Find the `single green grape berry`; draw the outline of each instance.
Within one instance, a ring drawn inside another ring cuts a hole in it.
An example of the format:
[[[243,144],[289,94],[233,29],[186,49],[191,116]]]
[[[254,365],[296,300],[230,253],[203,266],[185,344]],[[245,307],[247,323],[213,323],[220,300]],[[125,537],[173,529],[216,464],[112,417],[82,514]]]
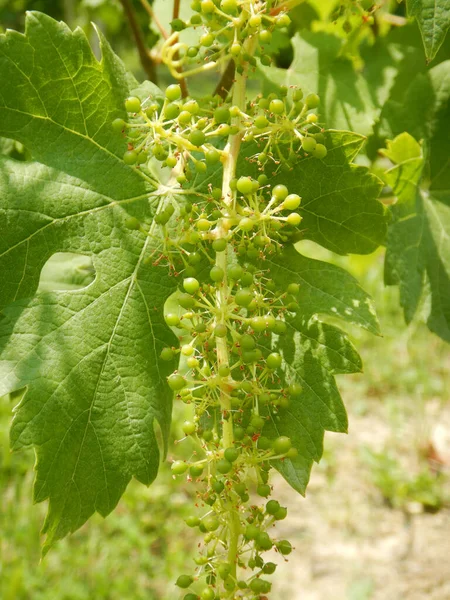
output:
[[[214,590],[210,587],[208,587],[203,589],[200,595],[201,600],[214,600],[215,598],[215,594]]]
[[[185,435],[190,435],[194,434],[196,430],[196,426],[194,422],[190,421],[185,421],[183,424],[182,428]]]
[[[282,358],[280,354],[275,352],[270,354],[269,354],[266,360],[266,364],[269,369],[274,370],[280,367],[282,363]]]
[[[218,106],[220,107],[216,108],[213,114],[215,122],[219,124],[229,123],[231,118],[231,114],[229,108],[225,106]]]
[[[258,439],[257,444],[258,449],[265,451],[265,450],[269,450],[272,446],[272,442],[268,438],[264,436],[260,436]],[[261,399],[261,395],[259,399],[260,401]]]
[[[255,127],[259,129],[264,129],[268,126],[269,122],[267,118],[263,115],[260,115],[255,118],[254,123]]]
[[[260,549],[266,551],[270,550],[273,546],[273,543],[269,535],[265,532],[259,532],[256,538],[255,543],[256,541],[256,546]],[[273,501],[268,501],[271,502]]]
[[[277,28],[281,28],[290,26],[291,21],[290,17],[285,13],[283,13],[278,16],[275,23],[276,23]]]
[[[271,487],[267,484],[259,484],[257,487],[257,494],[262,497],[266,498],[270,495],[271,491]]]
[[[239,265],[234,265],[228,268],[228,274],[229,278],[235,281],[236,281],[240,280],[244,273],[244,272],[243,268]]]
[[[304,151],[308,153],[311,153],[316,149],[317,143],[314,137],[303,137],[302,142],[302,147]]]
[[[267,514],[271,515],[275,515],[280,508],[281,508],[279,502],[276,500],[271,500],[267,502],[266,506],[266,510]]]
[[[196,114],[199,112],[200,108],[198,102],[194,100],[188,100],[183,106],[183,110],[184,110],[192,114]]]
[[[214,42],[214,38],[213,34],[209,33],[204,33],[199,39],[200,44],[205,47],[211,47]]]
[[[204,470],[204,466],[202,465],[195,465],[195,464],[191,466],[189,470],[190,475],[194,478],[200,477],[202,474]]]
[[[218,373],[220,377],[228,377],[230,374],[230,369],[229,367],[225,365],[221,365],[218,369]]]
[[[187,49],[186,53],[189,58],[194,58],[198,55],[199,49],[197,46],[191,46]],[[194,14],[191,18],[191,24],[193,25],[200,24],[201,22],[201,17]],[[200,23],[195,23],[194,20],[196,21],[200,21]]]
[[[214,331],[214,336],[218,338],[223,338],[227,336],[228,331],[227,327],[224,323],[220,323],[215,326]]]
[[[158,143],[153,145],[152,150],[154,157],[161,162],[166,160],[168,157],[168,152],[165,147],[161,144]]]
[[[213,514],[209,515],[207,515],[203,520],[202,522],[207,531],[211,532],[217,530],[220,524],[219,519]]]
[[[285,106],[283,101],[279,99],[275,99],[270,102],[269,109],[272,113],[280,115],[284,113],[285,109]]]
[[[253,330],[257,332],[261,332],[265,330],[267,327],[266,321],[265,317],[260,316],[256,316],[251,319],[250,323]]]
[[[292,551],[292,547],[291,543],[287,540],[280,540],[276,545],[277,548],[279,552],[283,555],[289,555]]]
[[[224,457],[228,462],[232,463],[236,461],[239,456],[239,451],[237,448],[231,447],[227,448],[224,452]]]
[[[184,278],[183,285],[184,288],[187,293],[192,295],[196,293],[199,289],[200,285],[198,280],[192,277],[189,277],[185,279]]]
[[[172,327],[176,327],[180,323],[180,319],[178,315],[175,313],[167,313],[164,317],[166,322],[168,326]]]
[[[294,382],[289,385],[288,392],[291,397],[296,397],[300,396],[303,390],[302,385],[296,382]]]
[[[244,439],[245,435],[245,430],[241,427],[238,426],[234,428],[234,437],[236,441],[241,441]]]
[[[203,131],[197,130],[199,129],[193,129],[189,135],[189,140],[194,146],[198,147],[202,146],[205,142],[206,141],[206,137]]]
[[[320,103],[320,99],[318,95],[313,93],[306,96],[305,102],[308,108],[309,109],[313,109],[318,107]]]
[[[276,200],[280,201],[281,202],[285,200],[287,198],[288,194],[288,190],[286,186],[281,184],[277,184],[272,190],[272,196],[276,198]]]
[[[278,565],[272,562],[268,562],[263,566],[263,570],[264,574],[270,575],[274,573]]]
[[[280,320],[276,320],[275,325],[273,330],[274,332],[275,333],[279,335],[284,335],[285,334],[287,330],[287,326],[285,322]]]
[[[197,527],[200,523],[200,519],[197,517],[193,515],[189,515],[185,520],[186,525],[189,527]]]
[[[253,182],[251,178],[249,177],[240,177],[237,182],[236,186],[238,191],[245,195],[247,195],[253,192]]]
[[[307,115],[306,121],[311,124],[313,123],[317,123],[318,121],[318,115],[314,113],[311,113]]]
[[[191,122],[192,116],[190,112],[186,110],[182,110],[178,116],[178,122],[183,126],[187,125]]]
[[[288,452],[292,445],[291,439],[289,437],[285,436],[281,436],[277,438],[276,438],[273,443],[273,449],[276,455],[277,454],[284,454]]]
[[[253,294],[250,289],[246,288],[242,288],[236,292],[234,299],[237,305],[240,306],[245,307],[249,305],[253,299]]]
[[[212,223],[210,223],[207,219],[203,218],[202,218],[197,221],[196,226],[200,231],[208,231],[211,227]]]
[[[217,567],[217,571],[220,577],[224,580],[228,578],[231,572],[231,565],[228,563],[220,563]]]
[[[197,173],[205,173],[207,170],[207,165],[205,162],[201,161],[197,161],[195,164],[195,169]]]
[[[117,119],[113,120],[111,125],[114,131],[119,132],[124,131],[122,130],[126,127],[126,123],[123,119],[119,118],[115,118]]]
[[[255,223],[252,218],[245,217],[240,220],[239,225],[240,229],[247,232],[252,230],[255,224]]]
[[[317,143],[316,147],[312,153],[315,158],[322,159],[326,157],[328,152],[326,146],[320,143]]]
[[[236,12],[238,5],[238,4],[237,0],[221,0],[221,2],[220,7],[222,11],[228,14],[231,14]]]
[[[165,93],[166,98],[171,102],[173,102],[177,100],[182,97],[181,96],[182,94],[180,85],[176,84],[172,84],[167,87]]]
[[[286,457],[292,459],[297,457],[298,456],[298,452],[297,448],[291,447],[286,454]]]
[[[136,151],[132,150],[130,150],[125,152],[123,156],[123,160],[126,165],[131,165],[136,164],[138,155]]]
[[[125,220],[124,224],[127,229],[134,230],[139,230],[141,226],[140,222],[137,218],[133,217],[129,217]]]
[[[199,367],[200,363],[198,359],[194,357],[189,357],[186,362],[187,362],[187,366],[192,369],[197,368]]]
[[[273,516],[274,516],[276,520],[283,520],[286,518],[287,514],[287,508],[283,507],[280,507]]]
[[[216,466],[217,471],[222,474],[226,474],[232,469],[232,465],[229,461],[224,458],[217,461]]]
[[[241,54],[242,48],[241,44],[238,42],[233,42],[230,48],[230,54],[235,57],[239,56]]]
[[[243,334],[240,338],[239,342],[241,347],[242,348],[246,350],[253,350],[256,346],[256,342],[254,338],[251,335],[247,334]]]
[[[298,226],[302,220],[302,218],[298,213],[294,213],[294,212],[289,215],[288,216],[286,220],[288,224],[294,226]]]
[[[139,98],[135,97],[130,97],[125,100],[125,107],[128,113],[135,113],[140,112],[141,108],[141,102]]]
[[[212,165],[217,164],[220,160],[220,153],[215,149],[209,149],[205,154],[205,158],[206,162],[208,165]]]
[[[257,431],[261,431],[265,424],[265,419],[259,415],[253,415],[250,422],[251,426]]]
[[[168,384],[172,391],[178,391],[184,388],[187,384],[187,383],[183,376],[173,373],[175,374],[170,375],[168,379]]]
[[[225,250],[227,246],[227,240],[223,238],[217,238],[219,239],[215,239],[212,243],[212,247],[215,252],[221,252]]]
[[[183,589],[190,587],[194,580],[191,576],[187,575],[180,575],[177,580],[176,583],[177,586]]]
[[[283,209],[290,210],[294,210],[299,207],[299,206],[301,202],[301,197],[296,194],[289,194],[285,199],[283,202]]]
[[[259,39],[263,44],[267,44],[271,42],[272,38],[272,33],[268,30],[261,30],[259,33]]]
[[[211,485],[212,489],[218,494],[220,494],[225,488],[225,486],[223,482],[219,480],[215,479],[213,481],[212,479]]]
[[[287,288],[287,293],[295,296],[299,294],[300,290],[300,288],[299,284],[295,283],[290,283]]]
[[[259,536],[260,532],[259,528],[253,524],[249,524],[246,528],[244,533],[244,537],[248,540],[254,540]]]
[[[202,0],[201,3],[201,10],[204,14],[208,14],[214,12],[215,8],[215,6],[213,0]]]
[[[210,277],[213,281],[217,283],[222,281],[224,278],[225,274],[222,268],[218,266],[213,266],[210,271]]]
[[[184,462],[180,460],[178,460],[173,462],[171,466],[171,470],[175,475],[179,475],[183,474],[187,471],[188,467],[187,463]]]
[[[166,347],[161,351],[160,358],[165,361],[171,361],[174,357],[174,353],[172,349],[168,347]]]
[[[198,596],[197,595],[192,593],[189,593],[184,596],[183,600],[198,600]]]
[[[140,165],[145,163],[148,159],[148,152],[146,151],[142,151],[138,153],[136,160],[136,164]]]

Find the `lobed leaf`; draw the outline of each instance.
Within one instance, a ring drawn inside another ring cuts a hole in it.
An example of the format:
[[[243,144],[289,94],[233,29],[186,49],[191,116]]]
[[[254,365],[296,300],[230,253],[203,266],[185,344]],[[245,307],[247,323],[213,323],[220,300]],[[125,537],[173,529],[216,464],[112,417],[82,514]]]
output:
[[[407,0],[406,4],[408,15],[416,18],[422,35],[427,61],[431,61],[435,57],[445,38],[447,32],[450,26],[450,0]]]

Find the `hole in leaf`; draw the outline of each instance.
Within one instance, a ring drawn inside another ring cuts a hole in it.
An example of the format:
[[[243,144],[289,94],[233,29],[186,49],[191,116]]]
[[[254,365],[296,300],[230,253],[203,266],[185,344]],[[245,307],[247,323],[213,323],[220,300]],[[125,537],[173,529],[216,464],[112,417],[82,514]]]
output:
[[[68,290],[78,290],[86,287],[95,279],[95,272],[91,257],[83,255],[71,253],[56,253],[51,256],[42,269],[39,283],[38,292],[44,292]]]

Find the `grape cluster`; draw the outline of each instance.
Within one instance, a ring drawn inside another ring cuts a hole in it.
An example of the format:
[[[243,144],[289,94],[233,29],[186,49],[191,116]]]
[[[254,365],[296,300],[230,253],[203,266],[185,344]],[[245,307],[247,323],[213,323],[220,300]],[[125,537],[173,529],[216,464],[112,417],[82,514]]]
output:
[[[243,72],[245,61],[256,67],[255,54],[264,66],[271,65],[271,59],[269,50],[274,29],[282,29],[290,26],[291,20],[282,7],[284,3],[279,0],[266,1],[230,0],[193,0],[190,5],[194,13],[188,22],[176,18],[171,24],[173,33],[166,41],[162,50],[162,59],[168,66],[175,78],[195,74],[208,69],[216,68],[231,58],[235,61],[237,72]],[[189,28],[199,31],[198,44],[189,45],[183,41],[182,31]],[[251,52],[249,46],[253,46]]]

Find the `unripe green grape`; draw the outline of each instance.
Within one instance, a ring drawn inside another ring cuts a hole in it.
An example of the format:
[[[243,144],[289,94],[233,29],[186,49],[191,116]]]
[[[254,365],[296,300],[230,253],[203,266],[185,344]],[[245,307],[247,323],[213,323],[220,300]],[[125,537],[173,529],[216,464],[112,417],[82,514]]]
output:
[[[172,349],[168,347],[166,347],[161,351],[160,358],[165,361],[171,361],[174,357],[174,353]]]
[[[283,209],[290,210],[295,210],[299,206],[301,202],[301,197],[296,194],[289,194],[284,200],[282,205]]]
[[[178,122],[182,125],[188,125],[191,121],[192,115],[189,111],[185,110],[182,110],[178,116]]]
[[[260,56],[261,65],[262,64],[265,66],[269,66],[272,64],[272,60],[270,55],[266,54],[264,54]]]
[[[313,93],[306,95],[305,101],[306,105],[307,105],[308,109],[313,109],[318,107],[320,103],[320,99],[318,95]]]
[[[278,28],[288,27],[290,25],[291,21],[290,17],[285,13],[280,15],[279,15],[276,19],[275,23]]]
[[[221,0],[221,2],[220,7],[222,11],[228,14],[230,14],[235,13],[238,7],[238,5],[237,0]]]
[[[221,377],[228,377],[230,374],[230,369],[229,367],[225,365],[221,365],[218,369],[218,373],[220,376]]]
[[[224,452],[224,457],[228,462],[232,463],[236,461],[239,456],[239,451],[237,448],[231,447],[227,448]]]
[[[222,137],[228,137],[231,133],[231,129],[229,125],[227,124],[221,124],[217,129],[216,134]]]
[[[280,202],[284,201],[288,196],[288,190],[286,186],[281,184],[277,184],[272,190],[272,196],[274,197]]]
[[[215,593],[212,588],[208,587],[203,589],[200,595],[201,600],[214,600],[215,598]]]
[[[222,474],[226,474],[232,469],[232,465],[229,461],[224,458],[217,461],[216,466],[217,471]]]
[[[254,125],[259,129],[263,129],[267,127],[269,123],[268,119],[263,115],[259,115],[254,121]]]
[[[263,44],[270,43],[272,39],[272,33],[268,30],[261,30],[259,33],[259,39]]]
[[[317,143],[316,147],[312,153],[315,158],[322,159],[326,157],[328,152],[326,146],[320,143]]]
[[[138,155],[136,151],[132,150],[130,150],[125,152],[123,156],[123,160],[126,165],[131,165],[136,164]]]
[[[271,500],[267,502],[266,506],[266,510],[267,514],[271,515],[275,515],[281,507],[280,506],[279,502],[276,500]]]
[[[186,362],[187,362],[187,366],[192,369],[194,368],[198,368],[200,364],[199,360],[197,358],[193,357],[189,357]]]
[[[289,555],[292,551],[292,547],[291,543],[287,540],[280,540],[276,545],[277,548],[279,552],[283,555]]]
[[[291,213],[287,218],[287,223],[290,225],[294,226],[298,226],[302,220],[302,217],[297,213]]]
[[[252,230],[255,224],[255,223],[252,218],[245,217],[240,220],[239,225],[240,229],[247,232]]]
[[[256,542],[256,546],[260,549],[266,551],[270,550],[273,546],[273,543],[269,535],[265,532],[259,532],[257,537],[255,541]],[[268,501],[271,502],[273,501]]]
[[[114,131],[119,132],[120,132],[126,127],[126,123],[123,119],[119,118],[116,118],[116,119],[112,121],[111,125]]]
[[[171,466],[171,470],[175,475],[179,475],[183,474],[187,471],[188,467],[187,463],[184,462],[180,460],[178,460],[173,462]]]
[[[262,497],[266,498],[270,495],[271,491],[271,487],[267,484],[259,484],[257,487],[257,494]]]
[[[196,303],[195,299],[191,297],[193,296],[183,293],[179,295],[178,300],[178,304],[184,308],[186,309],[190,309],[194,307]]]
[[[218,323],[220,324],[217,324],[214,330],[214,336],[219,338],[223,338],[227,336],[228,331],[226,325],[222,323]]]
[[[290,283],[287,288],[287,293],[290,294],[294,295],[298,295],[300,291],[300,287],[299,284],[295,283]]]
[[[273,516],[274,516],[276,520],[283,520],[286,518],[287,514],[287,508],[283,507],[280,507]]]
[[[197,595],[192,593],[189,593],[184,596],[183,600],[198,600],[198,596]]]
[[[180,323],[180,319],[178,315],[174,313],[167,313],[164,317],[166,322],[168,326],[172,327],[176,327]]]
[[[266,360],[266,364],[269,369],[274,370],[280,367],[282,363],[282,358],[280,354],[276,353],[270,353]]]
[[[253,415],[250,422],[251,426],[257,431],[261,431],[265,424],[265,419],[259,415]]]
[[[191,515],[185,519],[186,526],[191,527],[191,528],[196,527],[200,524],[200,520],[198,517]]]
[[[201,476],[204,470],[204,466],[202,465],[192,465],[189,470],[190,475],[195,478]]]
[[[180,575],[177,580],[176,583],[177,586],[183,589],[190,587],[194,580],[191,576],[187,575]]]
[[[182,94],[180,85],[176,84],[172,84],[167,87],[165,91],[165,95],[167,99],[171,102],[173,102],[177,100],[182,97],[181,96]]]
[[[260,438],[259,436],[257,443],[258,449],[263,450],[263,451],[268,450],[272,447],[272,443],[267,437],[263,436],[261,436]]]
[[[164,118],[167,120],[173,120],[177,118],[180,113],[180,107],[176,104],[171,104],[167,105],[164,111]]]
[[[186,292],[192,295],[194,294],[199,290],[200,286],[198,280],[192,277],[189,277],[183,280],[183,286]]]
[[[268,562],[267,564],[266,562],[263,568],[263,573],[269,575],[273,574],[275,571],[277,567],[277,565],[276,564],[272,562]]]
[[[245,307],[249,305],[253,298],[253,293],[247,288],[242,288],[236,292],[234,299],[236,303],[239,306]]]
[[[206,162],[208,165],[212,165],[217,164],[220,160],[220,154],[217,150],[213,149],[209,149],[205,154],[205,158]]]
[[[227,240],[223,238],[218,238],[212,242],[212,247],[215,252],[221,252],[225,250],[227,246]]]
[[[266,324],[266,320],[264,317],[260,316],[256,316],[251,319],[250,323],[253,330],[257,332],[261,332],[265,330],[267,326]]]
[[[298,383],[294,382],[289,385],[288,391],[290,396],[292,397],[296,397],[300,396],[303,390],[302,386]]]
[[[318,118],[317,114],[311,113],[309,114],[308,114],[306,118],[306,122],[311,124],[313,123],[317,123],[318,119]]]
[[[248,287],[252,285],[254,280],[253,275],[251,272],[247,271],[246,273],[245,271],[241,277],[241,285],[244,287]]]
[[[244,439],[245,435],[245,430],[241,427],[235,427],[234,430],[234,436],[235,440],[240,441],[241,441]]]
[[[275,99],[270,102],[269,109],[272,113],[280,115],[284,113],[285,109],[285,106],[283,101],[279,99]]]
[[[207,515],[202,521],[203,524],[207,531],[210,532],[217,530],[220,524],[220,523],[217,517],[213,514],[209,515]]]
[[[190,421],[185,421],[183,424],[182,428],[185,435],[192,435],[196,430],[196,426],[194,422]]]
[[[140,222],[137,218],[133,217],[127,217],[127,218],[124,223],[124,224],[127,229],[134,230],[139,230],[141,226]]]
[[[223,482],[219,480],[215,479],[213,481],[212,479],[211,485],[212,489],[218,494],[220,494],[225,488],[225,486]]]
[[[206,429],[203,433],[202,436],[204,440],[208,442],[212,441],[213,437],[213,433],[210,429]]]
[[[207,169],[207,166],[205,162],[201,161],[197,161],[196,163],[195,161],[195,169],[197,173],[205,173]]]
[[[214,36],[210,33],[205,33],[200,37],[199,41],[202,46],[207,47],[211,47],[214,42]]]
[[[298,456],[298,452],[297,448],[291,447],[286,454],[286,457],[292,459],[297,457]]]
[[[270,394],[266,392],[264,392],[260,394],[259,399],[259,403],[263,406],[267,405],[270,401]]]
[[[188,100],[183,106],[183,110],[187,111],[192,114],[196,114],[199,112],[200,108],[198,102],[194,100]]]
[[[128,112],[132,113],[136,113],[140,111],[141,109],[141,102],[139,98],[135,97],[130,97],[125,100],[125,107],[127,111]]]
[[[302,142],[302,147],[304,151],[308,153],[311,153],[316,149],[317,143],[314,137],[303,137]]]
[[[213,0],[202,0],[201,3],[201,10],[204,14],[208,14],[214,12],[215,8],[215,6]]]
[[[200,231],[207,231],[211,228],[212,224],[206,219],[202,218],[197,221],[196,226]]]
[[[281,335],[285,334],[287,330],[287,326],[285,322],[280,320],[276,320],[275,325],[273,330],[275,334]]]
[[[218,266],[215,266],[211,268],[210,273],[210,277],[213,281],[217,283],[222,281],[224,278],[225,273],[224,272],[222,268]]]
[[[247,526],[244,533],[244,537],[248,540],[254,540],[259,536],[260,532],[259,528],[257,526],[250,524],[251,525],[247,525]]]
[[[146,151],[142,151],[138,153],[136,160],[136,164],[141,165],[139,164],[144,164],[148,159],[148,154]]]
[[[277,438],[276,438],[273,443],[273,449],[276,454],[284,454],[288,452],[292,445],[292,443],[289,437],[285,436],[281,436]]]
[[[206,139],[205,134],[201,131],[197,129],[193,129],[189,135],[189,140],[194,146],[198,147],[202,146],[205,143]]]
[[[219,107],[215,109],[214,114],[213,114],[215,122],[219,124],[229,123],[229,122],[231,118],[230,110],[228,107],[224,106],[219,106]]]
[[[184,377],[178,374],[174,373],[168,377],[168,384],[172,391],[179,391],[184,388],[187,384],[187,383]]]
[[[157,160],[162,162],[168,158],[168,151],[164,148],[165,147],[161,144],[158,143],[153,145],[152,150],[154,156]]]
[[[247,195],[253,192],[253,183],[251,178],[249,177],[240,177],[237,182],[236,186],[238,191],[245,195]]]

